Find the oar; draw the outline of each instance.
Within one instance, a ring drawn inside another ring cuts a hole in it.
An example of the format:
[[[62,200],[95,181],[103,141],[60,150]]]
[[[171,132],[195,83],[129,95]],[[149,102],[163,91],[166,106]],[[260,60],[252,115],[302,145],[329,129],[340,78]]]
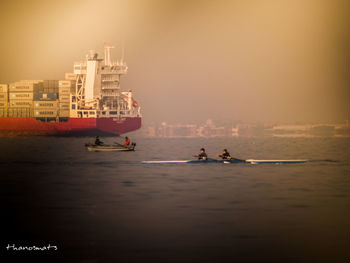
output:
[[[239,159],[237,158],[232,157],[229,159],[227,160],[235,160],[243,162],[246,162],[246,160]]]
[[[221,159],[224,160],[229,160],[227,161],[231,160],[234,160],[244,162],[246,162],[246,160],[243,160],[238,158],[232,157],[231,156],[226,159]],[[219,153],[217,156],[220,157]]]
[[[219,160],[212,158],[207,158],[205,159],[199,159],[197,160],[205,162],[208,161],[213,161],[217,162]],[[195,156],[194,155],[194,157],[195,157]]]
[[[117,142],[115,142],[113,143],[119,146],[123,147],[125,146]]]

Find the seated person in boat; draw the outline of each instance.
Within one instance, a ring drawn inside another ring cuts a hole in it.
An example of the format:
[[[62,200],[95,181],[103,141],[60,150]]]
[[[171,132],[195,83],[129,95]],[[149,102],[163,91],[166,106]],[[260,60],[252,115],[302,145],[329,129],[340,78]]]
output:
[[[130,142],[131,142],[129,138],[126,136],[125,138],[124,147],[126,147],[130,146]]]
[[[228,149],[224,149],[222,153],[223,154],[219,154],[216,156],[223,158],[221,159],[227,160],[225,159],[230,160],[231,158],[231,157],[228,151],[226,150]]]
[[[103,145],[103,143],[104,142],[100,141],[99,136],[96,136],[95,143],[95,145]]]
[[[198,157],[199,160],[207,160],[208,157],[206,153],[204,148],[202,148],[201,147],[200,152],[201,153],[193,155],[194,157]]]

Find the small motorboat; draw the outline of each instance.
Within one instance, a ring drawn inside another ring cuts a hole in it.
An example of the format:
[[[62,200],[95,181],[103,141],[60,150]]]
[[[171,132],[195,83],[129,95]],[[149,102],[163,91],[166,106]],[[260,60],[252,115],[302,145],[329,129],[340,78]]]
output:
[[[98,152],[96,151],[113,152],[130,151],[134,151],[135,149],[136,143],[132,143],[130,146],[126,147],[123,147],[125,146],[119,144],[113,145],[97,145],[93,144],[89,143],[91,144],[85,144],[86,148],[87,146],[88,151],[93,151]]]

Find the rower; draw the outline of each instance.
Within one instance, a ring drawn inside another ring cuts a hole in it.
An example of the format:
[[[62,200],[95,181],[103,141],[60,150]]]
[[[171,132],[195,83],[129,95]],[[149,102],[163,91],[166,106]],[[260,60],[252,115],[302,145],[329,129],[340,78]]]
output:
[[[124,147],[128,147],[129,146],[131,141],[130,140],[127,136],[125,138]]]
[[[103,143],[104,142],[100,141],[99,136],[96,136],[95,143],[95,145],[103,145]]]
[[[206,153],[204,148],[202,148],[201,147],[200,152],[201,153],[193,155],[193,157],[198,157],[198,160],[207,160],[208,157]]]
[[[216,156],[220,157],[225,160],[230,160],[232,158],[227,150],[228,149],[224,149],[222,154],[219,154]]]

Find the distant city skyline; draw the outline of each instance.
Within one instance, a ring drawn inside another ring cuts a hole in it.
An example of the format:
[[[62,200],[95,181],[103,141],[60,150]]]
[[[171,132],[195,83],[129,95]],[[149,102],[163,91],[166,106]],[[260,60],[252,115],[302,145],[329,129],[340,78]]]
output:
[[[206,122],[198,124],[188,123],[177,123],[175,124],[163,122],[159,124],[145,124],[140,133],[141,134],[147,137],[153,137],[176,138],[180,137],[184,138],[205,137],[276,137],[350,137],[350,126],[348,120],[342,123],[306,123],[302,124],[260,123],[251,123],[237,122],[234,124],[219,124],[219,125],[209,118]]]

